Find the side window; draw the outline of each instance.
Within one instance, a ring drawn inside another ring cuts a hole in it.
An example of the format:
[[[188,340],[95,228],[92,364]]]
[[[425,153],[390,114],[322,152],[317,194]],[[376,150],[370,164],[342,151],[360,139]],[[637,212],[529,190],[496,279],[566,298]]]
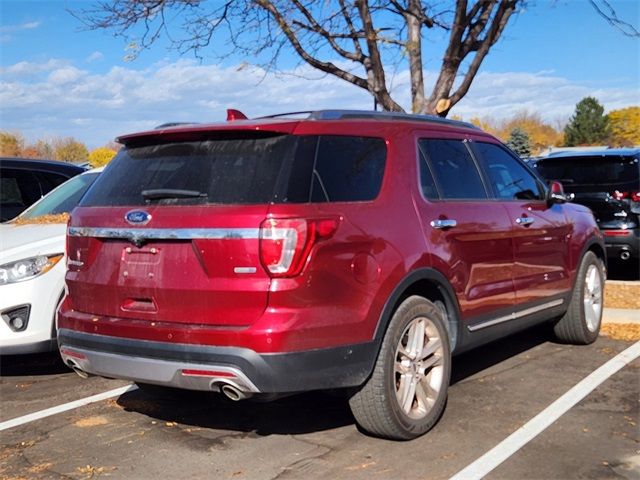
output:
[[[11,204],[24,205],[24,201],[18,185],[17,173],[13,170],[7,169],[0,170],[0,204]]]
[[[377,138],[337,136],[320,136],[317,151],[312,183],[311,202],[365,201],[375,199],[380,191],[384,171],[386,156],[386,146],[384,140]]]
[[[533,174],[532,174],[515,158],[504,149],[497,145],[486,143],[474,143],[475,148],[478,153],[479,160],[483,166],[488,176],[495,194],[497,198],[508,200],[538,200],[544,198],[540,185]]]
[[[428,200],[434,200],[439,198],[439,196],[435,182],[426,158],[421,148],[418,148],[420,181],[420,187],[423,194]]]
[[[487,194],[478,170],[467,148],[461,140],[437,140],[428,139],[419,141],[420,148],[426,155],[442,199],[487,199]]]

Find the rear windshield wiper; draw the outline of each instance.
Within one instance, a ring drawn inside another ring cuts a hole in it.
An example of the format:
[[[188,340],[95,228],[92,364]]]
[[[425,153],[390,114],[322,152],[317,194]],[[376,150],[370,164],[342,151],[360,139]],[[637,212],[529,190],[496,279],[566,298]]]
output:
[[[177,189],[151,189],[149,190],[143,190],[141,193],[144,199],[148,201],[155,200],[170,199],[203,198],[209,196],[205,193],[193,190]]]

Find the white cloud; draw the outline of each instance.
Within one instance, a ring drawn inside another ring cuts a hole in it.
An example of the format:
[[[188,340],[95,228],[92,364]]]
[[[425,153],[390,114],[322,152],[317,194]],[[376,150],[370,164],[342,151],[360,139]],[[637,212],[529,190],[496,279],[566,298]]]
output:
[[[104,59],[104,54],[99,51],[95,51],[90,54],[90,55],[86,57],[85,61],[89,63],[99,61]]]
[[[224,120],[226,107],[240,109],[251,117],[281,112],[328,108],[371,109],[374,102],[367,92],[333,77],[320,75],[317,71],[304,67],[282,75],[265,74],[263,70],[253,67],[203,65],[187,60],[159,64],[147,69],[116,66],[99,75],[78,68],[66,61],[54,59],[44,63],[21,62],[1,69],[0,102],[3,106],[0,129],[20,130],[30,139],[55,135],[76,137],[94,147],[105,143],[118,135],[154,126],[169,121],[193,121],[204,122]],[[524,108],[554,122],[559,118],[568,118],[579,100],[588,95],[595,96],[609,110],[640,103],[638,92],[630,88],[593,88],[556,76],[551,72],[525,73],[521,72],[499,73],[484,72],[478,75],[469,93],[451,112],[465,118],[478,117],[505,118]],[[399,72],[393,79],[393,94],[404,107],[410,105],[408,72]],[[433,84],[435,72],[426,72],[426,84]]]
[[[60,68],[54,70],[49,74],[48,79],[48,84],[53,85],[61,85],[68,84],[76,82],[82,78],[80,77],[86,77],[86,73],[72,66]]]
[[[58,59],[51,59],[43,63],[22,61],[7,67],[0,67],[0,74],[6,79],[20,79],[20,77],[27,77],[36,75],[43,72],[48,72],[71,64],[67,61]]]
[[[41,25],[41,21],[32,21],[30,22],[26,22],[21,24],[11,25],[6,25],[0,26],[0,33],[10,33],[22,30],[29,30],[37,28]]]
[[[31,30],[39,27],[42,22],[38,21],[32,21],[20,24],[10,25],[0,25],[0,43],[7,43],[12,42],[13,38],[12,34],[25,30]]]

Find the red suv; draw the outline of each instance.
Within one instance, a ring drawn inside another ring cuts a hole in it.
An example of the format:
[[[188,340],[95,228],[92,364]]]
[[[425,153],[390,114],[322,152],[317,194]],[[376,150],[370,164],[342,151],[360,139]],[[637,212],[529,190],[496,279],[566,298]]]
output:
[[[231,110],[227,123],[179,125],[120,137],[123,147],[73,212],[68,229],[68,294],[59,312],[59,344],[63,360],[79,373],[133,380],[144,388],[161,386],[221,392],[233,400],[321,389],[349,388],[352,412],[362,428],[375,435],[406,440],[429,431],[444,410],[453,355],[541,322],[552,322],[559,340],[587,345],[597,339],[602,311],[605,252],[602,237],[589,209],[565,202],[559,183],[547,188],[518,158],[493,137],[468,124],[426,116],[354,111],[323,111],[250,120]]]

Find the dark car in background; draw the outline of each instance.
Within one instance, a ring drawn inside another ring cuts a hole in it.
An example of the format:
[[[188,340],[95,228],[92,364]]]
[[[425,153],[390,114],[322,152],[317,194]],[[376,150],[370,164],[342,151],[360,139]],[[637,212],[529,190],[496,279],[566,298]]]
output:
[[[46,194],[67,180],[83,172],[85,168],[69,163],[54,161],[2,157],[0,161],[0,223],[14,218]]]
[[[620,260],[637,265],[640,258],[640,148],[633,149],[605,149],[597,151],[571,152],[558,152],[537,160],[536,167],[539,173],[548,180],[559,180],[563,185],[566,193],[575,195],[573,201],[589,207],[593,212],[597,222],[604,235],[608,258],[612,260]]]

